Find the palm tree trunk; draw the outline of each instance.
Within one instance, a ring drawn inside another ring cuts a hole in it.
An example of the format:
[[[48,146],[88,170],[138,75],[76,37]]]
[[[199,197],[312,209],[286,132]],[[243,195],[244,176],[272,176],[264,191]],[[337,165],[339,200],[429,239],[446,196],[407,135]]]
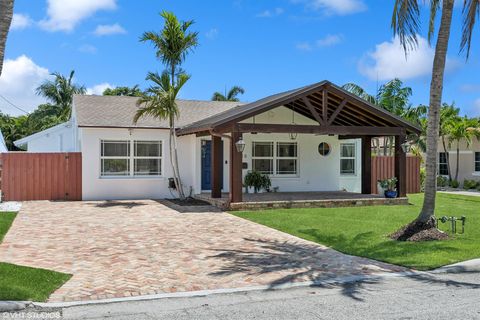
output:
[[[439,134],[440,111],[442,99],[445,68],[447,52],[451,28],[454,0],[444,0],[442,6],[442,15],[435,52],[430,90],[430,105],[428,115],[427,138],[426,167],[425,194],[422,209],[417,219],[420,223],[425,223],[432,221],[435,210],[436,190],[438,138]]]
[[[461,142],[457,141],[456,158],[456,166],[455,181],[458,181],[459,167],[459,156],[460,152],[459,143]]]
[[[443,147],[446,157],[447,163],[447,167],[449,179],[449,182],[453,181],[452,180],[451,170],[449,154],[447,149],[446,146],[445,136],[443,134],[442,136],[442,141]]]
[[[3,64],[7,37],[10,27],[13,15],[13,10],[14,0],[0,0],[0,75],[2,74]]]

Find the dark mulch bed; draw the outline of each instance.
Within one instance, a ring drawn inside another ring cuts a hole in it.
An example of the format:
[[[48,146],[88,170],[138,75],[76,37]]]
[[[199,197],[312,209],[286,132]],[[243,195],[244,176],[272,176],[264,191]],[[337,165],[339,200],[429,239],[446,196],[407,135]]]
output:
[[[446,233],[436,228],[435,224],[435,220],[424,223],[415,221],[403,227],[391,235],[390,236],[391,239],[399,241],[416,241],[414,242],[425,241],[446,240],[450,238]]]
[[[192,198],[188,198],[184,200],[176,199],[169,199],[168,201],[175,204],[175,205],[182,206],[210,206],[210,203],[200,200]]]

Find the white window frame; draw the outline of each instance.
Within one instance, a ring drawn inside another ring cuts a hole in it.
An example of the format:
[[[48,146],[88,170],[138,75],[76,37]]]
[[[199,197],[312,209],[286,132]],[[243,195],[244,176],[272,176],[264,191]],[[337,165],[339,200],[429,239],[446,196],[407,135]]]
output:
[[[100,147],[100,152],[99,159],[100,163],[99,170],[100,178],[105,179],[117,179],[134,178],[139,179],[160,178],[164,178],[164,141],[162,140],[134,139],[136,140],[124,139],[102,139],[99,141]],[[134,160],[137,159],[160,159],[160,171],[161,171],[159,175],[135,175]],[[128,160],[128,175],[105,175],[102,171],[103,168],[102,163],[102,159],[124,159]],[[142,142],[156,142],[160,143],[160,149],[161,157],[136,157],[134,148],[137,141]],[[102,156],[103,152],[102,153],[103,143],[108,142],[116,143],[120,142],[124,143],[124,142],[128,143],[129,149],[129,156]]]
[[[298,177],[299,175],[299,161],[298,157],[299,153],[299,146],[298,142],[286,141],[253,141],[251,145],[252,149],[252,170],[254,170],[254,160],[272,160],[272,173],[266,173],[271,177],[279,178],[283,178]],[[296,173],[290,174],[286,174],[278,173],[277,166],[278,168],[277,161],[280,160],[296,160]],[[254,156],[255,143],[268,143],[272,144],[272,157],[264,157]],[[279,144],[296,144],[296,157],[280,157],[277,152]]]
[[[103,179],[104,177],[111,178],[122,178],[127,177],[130,175],[131,169],[131,160],[130,162],[131,150],[130,141],[128,140],[114,140],[106,139],[100,141],[100,175]],[[125,175],[121,174],[105,174],[103,171],[103,160],[109,160],[107,159],[120,160],[127,160],[128,162],[128,174]],[[104,143],[119,143],[126,144],[128,147],[128,156],[104,156]]]
[[[133,147],[132,158],[132,175],[135,177],[158,177],[162,176],[163,170],[163,142],[160,140],[132,140]],[[151,175],[139,174],[135,172],[135,160],[142,160],[140,159],[155,160],[160,160],[159,174],[155,175]],[[136,156],[135,154],[136,148],[135,148],[137,143],[140,143],[138,142],[143,143],[157,143],[159,144],[159,148],[160,156]]]
[[[444,176],[448,176],[449,175],[448,168],[448,157],[449,159],[447,152],[438,152],[438,175]],[[440,166],[443,165],[445,165],[447,168],[447,174],[441,174],[440,170]],[[440,162],[441,156],[441,154],[445,154],[445,161],[447,162]]]
[[[357,156],[356,143],[352,142],[348,142],[350,143],[341,143],[340,146],[340,155],[339,153],[340,159],[340,166],[339,170],[341,176],[356,176],[357,174]],[[342,160],[353,160],[354,162],[353,169],[353,173],[344,173],[342,172],[342,168],[341,166]],[[342,156],[343,145],[344,146],[352,146],[353,148],[353,156],[351,157]]]

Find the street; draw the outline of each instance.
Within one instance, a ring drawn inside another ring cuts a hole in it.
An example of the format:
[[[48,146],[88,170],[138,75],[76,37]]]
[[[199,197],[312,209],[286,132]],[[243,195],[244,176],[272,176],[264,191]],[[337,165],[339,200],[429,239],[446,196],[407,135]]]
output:
[[[167,299],[69,307],[60,311],[65,319],[437,319],[480,319],[480,273],[456,274],[424,275],[412,277],[396,277],[323,287],[287,289],[283,290],[214,295],[202,297]]]

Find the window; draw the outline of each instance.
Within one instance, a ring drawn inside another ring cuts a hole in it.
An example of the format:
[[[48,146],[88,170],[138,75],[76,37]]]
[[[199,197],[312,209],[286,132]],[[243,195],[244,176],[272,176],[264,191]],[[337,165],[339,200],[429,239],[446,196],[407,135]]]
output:
[[[130,172],[130,141],[101,141],[101,176],[128,176]]]
[[[480,172],[480,152],[475,152],[475,170],[476,172]]]
[[[356,160],[355,149],[355,144],[353,143],[346,143],[340,145],[340,173],[343,175],[354,175],[356,174],[355,165]]]
[[[331,149],[329,144],[325,142],[323,142],[319,144],[318,149],[319,154],[323,156],[326,156],[330,154],[330,149]]]
[[[161,175],[161,167],[162,147],[162,143],[159,141],[134,141],[134,175],[146,176],[150,175],[154,175],[156,176]]]
[[[447,154],[444,152],[440,152],[439,155],[439,175],[447,175],[449,174],[448,169]]]
[[[276,173],[276,174],[281,175],[291,175],[297,173],[297,144],[290,142],[277,142],[277,147]]]
[[[125,140],[115,141],[103,140],[101,143],[101,176],[105,177],[126,176],[160,176],[162,173],[162,141],[133,141]],[[133,154],[131,151],[133,146]]]
[[[254,170],[264,174],[277,175],[296,175],[298,171],[297,162],[297,142],[252,142],[252,166]]]

